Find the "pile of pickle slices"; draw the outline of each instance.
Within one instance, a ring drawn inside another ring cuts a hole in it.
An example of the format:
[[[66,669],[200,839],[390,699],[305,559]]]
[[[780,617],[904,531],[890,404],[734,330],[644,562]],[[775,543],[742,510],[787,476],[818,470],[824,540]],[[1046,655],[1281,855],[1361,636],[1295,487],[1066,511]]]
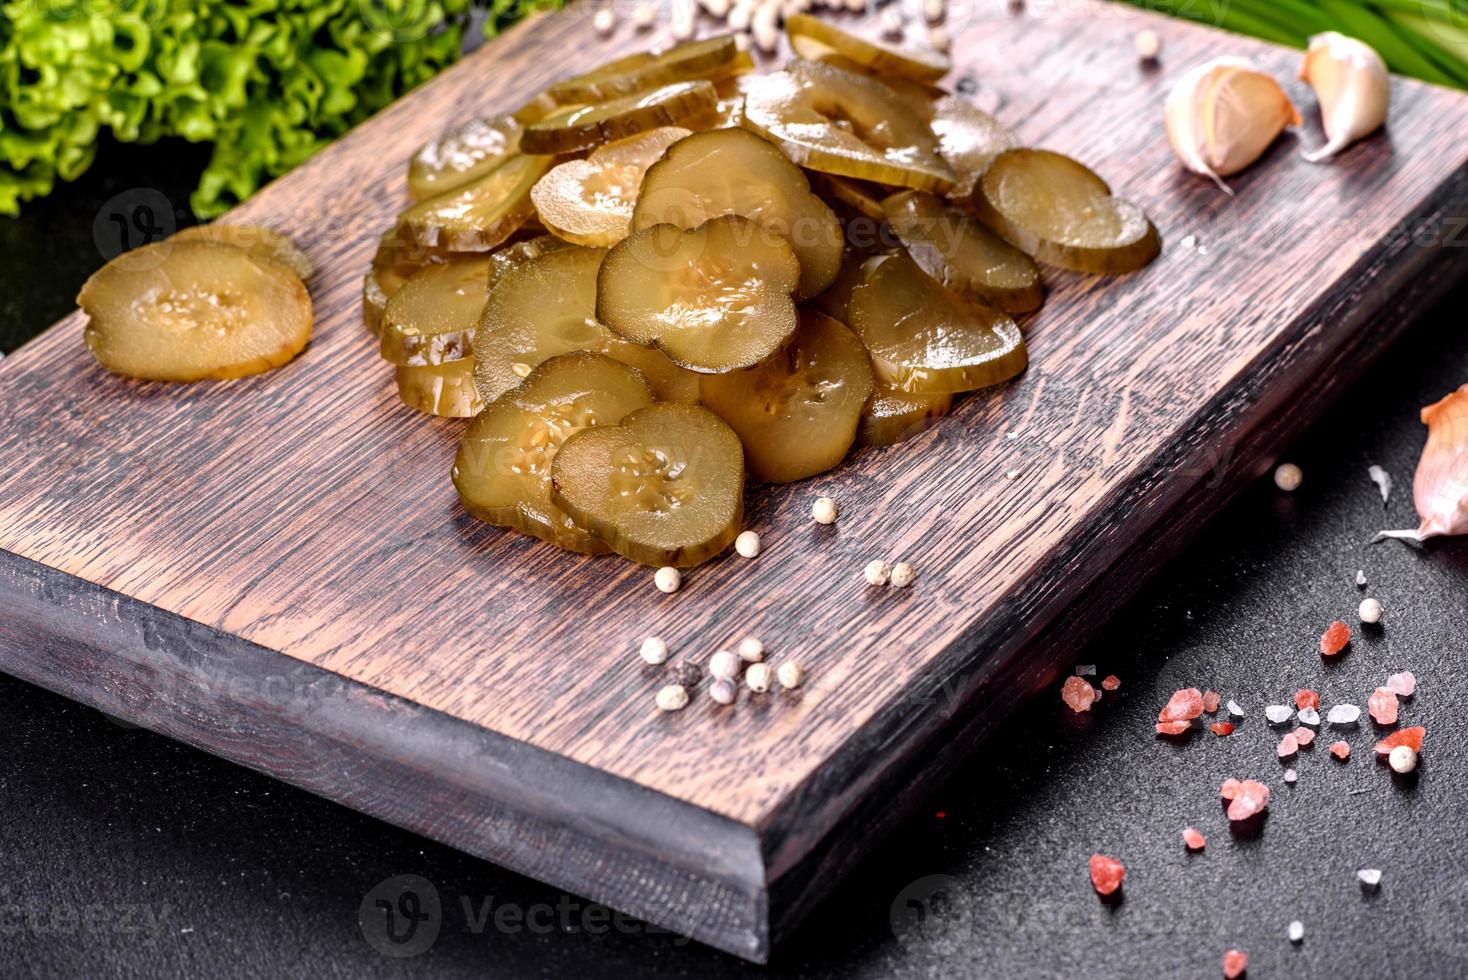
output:
[[[782,70],[760,75],[731,35],[627,57],[557,84],[515,112],[460,124],[419,149],[408,169],[412,204],[383,238],[363,285],[364,314],[408,406],[434,415],[471,418],[453,466],[453,481],[470,514],[583,554],[615,553],[652,566],[693,566],[723,552],[741,529],[746,476],[783,484],[835,468],[854,446],[890,445],[920,431],[950,410],[955,395],[1006,382],[1027,366],[1025,339],[1013,316],[1039,310],[1046,292],[1037,263],[1091,274],[1125,274],[1149,264],[1161,247],[1151,221],[1083,165],[1057,153],[1024,147],[994,118],[937,85],[951,65],[940,55],[875,44],[808,15],[792,15],[785,26],[797,57]]]

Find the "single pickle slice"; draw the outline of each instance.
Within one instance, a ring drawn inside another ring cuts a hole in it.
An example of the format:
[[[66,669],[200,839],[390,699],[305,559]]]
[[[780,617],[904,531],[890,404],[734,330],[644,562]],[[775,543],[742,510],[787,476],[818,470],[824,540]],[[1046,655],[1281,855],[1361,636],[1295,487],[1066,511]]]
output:
[[[527,264],[543,255],[569,247],[570,243],[553,235],[544,234],[501,247],[490,254],[486,289],[492,292],[497,284],[512,270]]]
[[[1145,213],[1133,203],[1113,196],[1108,184],[1082,164],[1066,156],[1046,150],[1016,149],[999,154],[979,181],[972,202],[977,216],[1011,243],[1047,265],[1094,274],[1121,274],[1138,270],[1156,258],[1161,248],[1159,234]]]
[[[847,71],[875,78],[895,93],[914,116],[925,121],[930,121],[934,116],[936,100],[950,94],[944,89],[930,83],[920,82],[888,72],[880,72],[837,53],[830,49],[821,49],[810,55],[801,55],[809,60],[822,62]]]
[[[843,247],[842,230],[832,210],[812,192],[808,179],[775,146],[744,129],[726,128],[697,133],[671,145],[644,176],[631,222],[634,231],[665,223],[689,230],[716,216],[739,214],[788,239],[800,264],[799,296],[815,296],[827,287],[840,269]]]
[[[938,140],[939,153],[953,169],[958,179],[946,196],[957,202],[968,202],[979,179],[1001,152],[1021,146],[1016,135],[991,115],[962,97],[949,95],[936,100],[930,126]]]
[[[787,239],[752,221],[733,214],[713,218],[689,231],[664,223],[635,232],[608,252],[597,277],[596,318],[632,344],[656,344],[675,364],[700,373],[720,373],[754,365],[772,354],[796,331],[797,317],[792,296],[799,282],[800,266]]]
[[[547,91],[561,104],[602,102],[643,92],[673,83],[726,77],[753,69],[753,59],[739,49],[732,34],[678,44],[662,52],[640,52],[612,61],[589,72],[555,84]]]
[[[606,545],[590,535],[552,500],[551,475],[555,458],[573,435],[597,426],[613,426],[629,413],[653,404],[652,392],[638,371],[600,354],[582,351],[557,356],[536,367],[520,385],[488,403],[469,425],[458,448],[451,476],[467,511],[476,518],[495,525],[513,528],[571,551],[590,554],[606,553]]]
[[[430,266],[414,274],[387,303],[382,320],[380,349],[383,359],[398,365],[434,365],[470,357],[475,333],[485,301],[489,261],[486,255],[471,259]]]
[[[863,267],[870,257],[854,249],[849,249],[844,255],[842,267],[836,279],[828,289],[810,303],[811,307],[844,324],[850,325],[850,313],[849,306],[852,293],[862,281]]]
[[[951,70],[952,65],[948,58],[934,51],[898,47],[867,39],[848,32],[821,18],[806,13],[793,13],[785,17],[785,29],[795,53],[801,58],[816,59],[828,50],[864,66],[877,75],[891,74],[921,82],[934,82]]]
[[[587,149],[663,126],[670,126],[715,110],[718,103],[717,93],[709,81],[700,80],[670,84],[648,92],[631,95],[558,113],[527,127],[521,137],[521,148],[528,153],[555,154]]]
[[[928,276],[903,252],[874,258],[864,265],[862,283],[854,290],[850,304],[850,325],[869,350],[878,382],[911,393],[956,393],[999,384],[1019,374],[1027,364],[1027,350],[1019,328],[1008,315],[957,296]]]
[[[826,199],[840,202],[862,215],[875,221],[884,221],[886,217],[882,202],[892,193],[891,189],[869,181],[816,172],[812,176],[812,185],[819,195]]]
[[[441,417],[468,418],[477,415],[485,406],[473,382],[473,357],[444,362],[436,365],[411,366],[399,365],[396,369],[396,380],[400,398],[405,405],[418,411]]]
[[[742,439],[749,471],[764,481],[784,483],[810,477],[836,467],[851,448],[863,410],[874,389],[873,371],[866,349],[847,327],[818,311],[802,311],[799,328],[785,348],[755,367],[701,379],[703,403],[726,421]]]
[[[607,248],[616,244],[629,234],[634,208],[646,170],[662,157],[669,146],[690,135],[692,131],[678,127],[662,127],[596,149],[586,159],[569,161],[555,166],[532,188],[531,197],[542,222],[553,235],[575,244]]]
[[[183,229],[171,237],[176,241],[208,241],[221,242],[239,247],[256,258],[278,262],[288,268],[304,281],[311,279],[315,271],[314,265],[307,255],[287,236],[267,227],[251,225],[227,224],[215,222]]]
[[[845,70],[826,63],[795,60],[783,71],[756,77],[749,83],[744,110],[744,125],[780,146],[787,156],[800,166],[838,175],[938,192],[946,192],[956,182],[953,170],[938,153],[937,139],[922,118],[914,116],[894,92],[877,79]]]
[[[653,566],[693,566],[717,555],[733,543],[743,519],[744,453],[738,436],[720,417],[700,406],[660,403],[627,414],[620,424],[587,429],[564,441],[552,464],[552,502],[622,556]]]
[[[363,292],[364,325],[374,337],[380,337],[382,315],[389,300],[415,273],[428,266],[453,261],[462,261],[472,257],[473,253],[452,253],[438,248],[424,248],[406,240],[394,229],[383,235],[368,271],[364,277]]]
[[[411,207],[399,217],[398,229],[405,237],[419,245],[458,251],[488,251],[507,240],[536,214],[529,193],[535,183],[547,172],[554,161],[552,157],[515,154],[483,175],[460,187],[427,199]]]
[[[954,395],[947,393],[926,394],[912,393],[885,386],[878,386],[864,412],[857,433],[857,445],[867,447],[893,445],[920,434],[930,428],[951,410]]]
[[[1038,267],[1028,255],[1008,243],[977,221],[929,193],[909,191],[893,195],[883,202],[890,227],[906,247],[908,255],[924,272],[955,292],[1013,313],[1037,310],[1043,303],[1045,291]]]
[[[473,119],[445,131],[419,148],[410,160],[408,171],[408,194],[413,201],[421,201],[460,187],[486,174],[519,152],[519,140],[523,126],[512,113]]]
[[[299,276],[278,262],[258,259],[237,246],[215,241],[162,240],[119,255],[93,274],[82,287],[76,301],[89,318],[83,340],[104,369],[139,379],[187,382],[208,379],[234,379],[283,366],[303,350],[310,339],[313,319],[311,299]]]
[[[601,353],[642,370],[660,400],[694,402],[698,401],[698,376],[676,366],[658,350],[631,344],[615,335],[595,319],[597,275],[606,250],[564,244],[555,239],[557,247],[542,251],[531,241],[505,251],[528,257],[502,262],[503,271],[492,269],[488,301],[484,303],[474,344],[474,381],[482,397],[489,402],[518,385],[534,368],[551,357],[582,349]],[[490,258],[492,267],[504,252]]]

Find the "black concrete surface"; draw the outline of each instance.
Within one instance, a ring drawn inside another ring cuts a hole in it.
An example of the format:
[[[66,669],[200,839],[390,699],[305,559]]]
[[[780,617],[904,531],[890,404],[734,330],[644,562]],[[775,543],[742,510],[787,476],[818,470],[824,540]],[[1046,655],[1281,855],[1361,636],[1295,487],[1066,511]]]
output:
[[[1075,637],[1076,659],[1123,680],[1088,716],[1075,716],[1049,695],[1023,711],[815,913],[762,969],[660,932],[2,676],[0,680],[0,977],[690,977],[931,978],[968,977],[1218,977],[1225,948],[1248,951],[1251,977],[1468,977],[1468,540],[1440,541],[1420,550],[1370,540],[1378,528],[1414,526],[1410,479],[1425,435],[1416,411],[1468,380],[1468,336],[1461,330],[1467,285],[1409,334],[1292,452],[1306,478],[1293,496],[1262,484],[1247,491],[1103,630]],[[108,148],[92,174],[15,220],[0,220],[0,347],[7,351],[69,309],[76,287],[101,260],[93,219],[111,197],[151,185],[182,214],[199,154],[176,146],[145,150]],[[1402,707],[1402,721],[1429,729],[1419,772],[1399,779],[1374,760],[1372,722],[1338,735],[1327,730],[1293,762],[1300,781],[1286,787],[1262,707],[1311,686],[1329,703],[1360,703],[1391,671],[1414,670],[1420,692]],[[1176,687],[1214,688],[1249,711],[1233,737],[1162,741],[1151,733],[1156,712]],[[1217,793],[1227,776],[1262,778],[1274,790],[1268,816],[1254,835],[1231,835]],[[1369,593],[1387,608],[1382,628],[1359,630],[1349,653],[1326,665],[1315,650],[1320,631],[1335,617],[1356,624],[1356,603]],[[1128,865],[1123,901],[1103,904],[1087,884],[1086,858],[1099,849]],[[1372,462],[1388,468],[1398,487],[1385,508],[1365,472]],[[1178,834],[1190,824],[1209,836],[1204,853],[1186,854]],[[1380,891],[1364,893],[1354,875],[1363,866],[1384,870]],[[1343,765],[1325,751],[1340,736],[1355,752]],[[396,909],[395,936],[385,935],[379,899]],[[1285,938],[1292,918],[1306,926],[1302,945]]]

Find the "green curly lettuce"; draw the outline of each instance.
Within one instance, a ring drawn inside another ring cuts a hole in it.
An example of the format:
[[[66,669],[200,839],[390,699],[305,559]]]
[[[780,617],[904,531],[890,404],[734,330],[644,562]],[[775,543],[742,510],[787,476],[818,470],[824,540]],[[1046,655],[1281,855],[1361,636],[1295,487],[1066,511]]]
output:
[[[372,113],[459,59],[474,0],[8,0],[0,3],[0,213],[16,213],[23,201],[50,193],[57,180],[73,180],[90,166],[103,131],[124,142],[152,142],[169,136],[213,145],[212,155],[190,202],[199,218],[213,217],[251,195],[263,183],[289,170]],[[533,10],[559,6],[559,0],[491,0],[484,26],[487,35]]]

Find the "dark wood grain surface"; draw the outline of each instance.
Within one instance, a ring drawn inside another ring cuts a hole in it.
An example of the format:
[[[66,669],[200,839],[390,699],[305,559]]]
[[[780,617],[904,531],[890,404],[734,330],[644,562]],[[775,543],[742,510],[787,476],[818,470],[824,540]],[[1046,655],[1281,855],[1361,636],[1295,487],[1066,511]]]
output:
[[[1221,52],[1251,54],[1281,78],[1294,78],[1299,54],[1117,7],[1068,7],[1048,17],[1011,17],[997,4],[969,18],[953,44],[959,74],[978,81],[977,99],[1031,143],[1075,154],[1149,211],[1164,237],[1164,255],[1144,273],[1113,282],[1049,273],[1050,303],[1028,323],[1032,367],[1012,385],[968,399],[937,428],[901,446],[861,452],[836,472],[790,487],[751,490],[748,521],[765,543],[757,561],[728,557],[689,573],[678,595],[657,593],[648,570],[611,558],[580,558],[479,524],[462,513],[447,475],[461,423],[428,419],[403,407],[360,324],[359,283],[378,234],[404,202],[403,166],[411,149],[441,128],[480,112],[511,107],[560,74],[655,39],[650,35],[595,43],[587,18],[567,14],[526,24],[367,123],[233,213],[229,220],[267,223],[294,236],[318,264],[316,337],[302,358],[271,376],[174,388],[114,379],[87,357],[73,316],[0,364],[0,549],[215,631],[756,830],[767,883],[811,876],[812,861],[839,866],[858,850],[874,795],[910,781],[912,763],[949,726],[969,745],[973,712],[1050,683],[1067,662],[1066,629],[1083,629],[1230,490],[1259,472],[1279,435],[1299,428],[1463,263],[1468,98],[1396,80],[1390,130],[1325,167],[1300,160],[1298,143],[1319,140],[1318,126],[1282,139],[1229,197],[1177,167],[1161,133],[1161,100],[1175,72]],[[659,677],[634,651],[652,633],[699,662],[748,633],[763,637],[773,660],[799,659],[810,679],[799,694],[721,710],[703,697],[674,717],[652,710]],[[912,561],[920,578],[910,591],[868,589],[860,570],[874,556]],[[1139,67],[1130,39],[1145,24],[1165,38],[1164,72]],[[841,501],[841,522],[822,528],[807,518],[817,494]],[[1291,81],[1303,112],[1313,119],[1313,96]]]

